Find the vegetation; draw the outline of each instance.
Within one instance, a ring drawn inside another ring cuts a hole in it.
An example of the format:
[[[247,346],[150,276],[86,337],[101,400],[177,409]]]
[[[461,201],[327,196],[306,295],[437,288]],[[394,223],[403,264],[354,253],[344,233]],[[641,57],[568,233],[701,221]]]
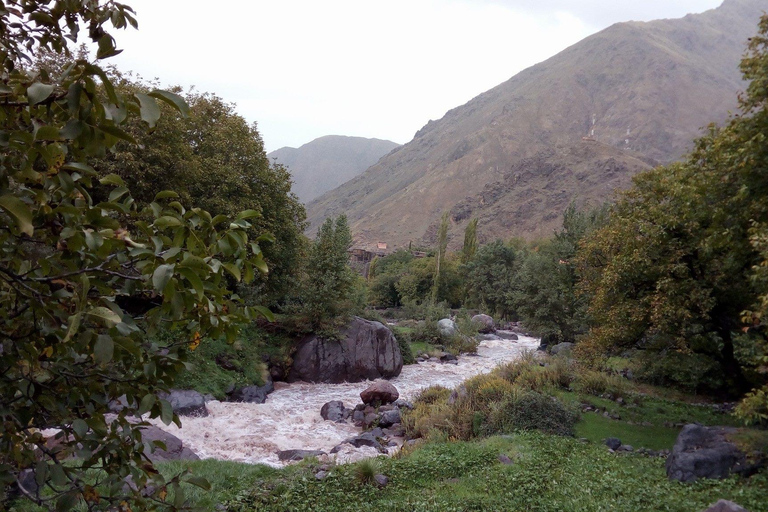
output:
[[[0,58],[3,68],[0,170],[0,318],[0,415],[0,477],[5,488],[13,484],[22,495],[51,509],[66,510],[80,504],[91,510],[185,508],[181,479],[206,487],[205,481],[181,474],[166,480],[152,469],[137,424],[127,416],[144,414],[179,423],[169,403],[157,397],[183,368],[183,347],[194,349],[203,337],[235,339],[240,324],[271,313],[263,307],[245,307],[227,284],[252,281],[266,267],[259,243],[269,238],[255,238],[252,221],[260,213],[250,209],[236,215],[216,215],[180,201],[177,193],[163,190],[148,200],[141,211],[124,180],[114,174],[100,175],[91,164],[107,155],[121,140],[136,144],[124,125],[137,117],[151,130],[160,118],[159,100],[185,115],[189,109],[181,97],[166,91],[126,92],[116,89],[100,63],[119,52],[107,29],[137,25],[130,8],[121,4],[28,1],[22,10],[4,5],[0,11]],[[90,39],[97,45],[96,62],[73,58],[62,74],[26,72],[25,67],[43,49],[69,60],[68,39],[75,39],[81,24],[88,26]],[[110,403],[123,395],[128,406],[113,419],[104,418]],[[56,427],[61,450],[50,450],[40,430]],[[174,340],[150,340],[160,326],[176,331]],[[30,476],[47,492],[39,496],[29,486]],[[136,485],[134,491],[123,485],[129,476]],[[168,501],[168,490],[174,490],[174,501]]]

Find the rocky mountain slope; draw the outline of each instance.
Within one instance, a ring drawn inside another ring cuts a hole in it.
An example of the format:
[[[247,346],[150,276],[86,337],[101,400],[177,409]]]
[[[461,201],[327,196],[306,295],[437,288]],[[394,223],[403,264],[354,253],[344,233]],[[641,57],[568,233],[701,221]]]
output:
[[[357,137],[335,136],[331,135],[316,139],[298,148],[284,147],[269,153],[268,157],[289,168],[294,179],[292,190],[305,203],[346,182],[358,175],[377,162],[380,158],[400,145],[390,141]]]
[[[577,43],[553,57],[526,70],[423,127],[409,143],[390,153],[367,171],[307,205],[313,232],[326,216],[346,213],[358,245],[384,241],[396,247],[412,242],[432,243],[442,211],[450,211],[455,245],[467,221],[475,215],[480,218],[480,239],[520,236],[530,239],[551,234],[560,224],[562,212],[570,202],[597,204],[612,198],[615,190],[627,187],[632,175],[646,168],[680,158],[692,147],[692,140],[711,122],[723,121],[737,105],[737,93],[744,88],[738,66],[748,38],[756,33],[759,16],[768,6],[765,0],[726,0],[719,8],[679,19],[618,23]]]

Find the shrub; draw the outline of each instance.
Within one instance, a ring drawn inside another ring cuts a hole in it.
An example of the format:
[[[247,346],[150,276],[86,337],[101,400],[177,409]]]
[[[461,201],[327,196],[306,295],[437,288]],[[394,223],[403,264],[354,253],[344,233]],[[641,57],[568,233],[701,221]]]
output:
[[[447,401],[451,394],[451,390],[439,385],[434,385],[423,389],[414,401],[414,404],[432,404]]]
[[[723,386],[724,378],[720,365],[713,359],[703,354],[684,354],[672,351],[666,352],[642,351],[636,356],[635,375],[637,379],[651,384],[676,387],[690,392],[699,391],[717,390]]]
[[[394,333],[399,345],[404,364],[414,364],[416,361],[410,345],[411,340],[411,336],[409,332],[404,330],[393,329],[393,333]]]
[[[506,433],[518,430],[538,430],[555,435],[573,436],[575,425],[579,418],[578,413],[554,397],[531,391],[526,392],[510,393],[507,399],[502,402],[495,402],[489,411],[485,428],[485,433]]]
[[[378,471],[378,464],[376,459],[365,459],[359,462],[358,462],[355,468],[355,476],[359,483],[365,485],[371,484],[374,482],[374,478]]]
[[[617,398],[626,395],[629,387],[627,381],[621,377],[600,372],[588,370],[584,370],[577,375],[571,387],[577,392],[598,396],[605,394],[610,394]]]

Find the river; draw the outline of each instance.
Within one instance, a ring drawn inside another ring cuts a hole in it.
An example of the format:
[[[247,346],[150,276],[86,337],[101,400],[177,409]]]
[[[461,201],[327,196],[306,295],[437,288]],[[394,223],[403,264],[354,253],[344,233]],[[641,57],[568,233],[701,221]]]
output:
[[[335,423],[321,419],[320,410],[327,401],[340,400],[350,409],[361,402],[359,394],[370,385],[370,381],[355,383],[329,384],[293,383],[275,383],[275,389],[264,404],[237,403],[212,401],[207,404],[209,417],[182,417],[182,428],[162,425],[157,419],[153,423],[176,436],[202,458],[209,458],[282,466],[276,455],[276,451],[292,449],[321,450],[328,452],[344,440],[359,434],[361,430],[350,423]],[[390,381],[399,391],[401,398],[412,400],[423,388],[437,384],[451,388],[472,376],[489,372],[501,363],[513,360],[524,350],[535,350],[539,343],[537,338],[519,335],[519,340],[500,339],[481,341],[477,355],[459,356],[457,365],[428,362],[404,366],[400,375]],[[348,462],[379,454],[372,448],[354,448],[346,444],[344,449],[336,455],[337,462]],[[502,337],[512,333],[498,332]]]

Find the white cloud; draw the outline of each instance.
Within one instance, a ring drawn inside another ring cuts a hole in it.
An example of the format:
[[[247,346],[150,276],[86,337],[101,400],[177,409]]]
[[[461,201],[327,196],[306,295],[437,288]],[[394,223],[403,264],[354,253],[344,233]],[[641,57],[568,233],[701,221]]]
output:
[[[421,126],[531,65],[550,56],[611,22],[634,17],[631,13],[653,11],[664,17],[673,1],[645,0],[659,10],[637,7],[644,2],[625,0],[586,0],[578,3],[564,0],[538,0],[534,2],[506,0],[392,0],[385,1],[331,0],[320,2],[309,0],[231,0],[214,4],[199,0],[128,0],[136,10],[141,30],[117,34],[118,45],[126,51],[114,60],[122,70],[132,69],[147,78],[157,77],[166,85],[196,86],[197,90],[213,92],[237,105],[237,111],[250,121],[256,121],[269,151],[285,145],[297,146],[321,135],[336,134],[378,137],[406,143]],[[684,10],[703,10],[718,2],[714,0],[680,1]]]

